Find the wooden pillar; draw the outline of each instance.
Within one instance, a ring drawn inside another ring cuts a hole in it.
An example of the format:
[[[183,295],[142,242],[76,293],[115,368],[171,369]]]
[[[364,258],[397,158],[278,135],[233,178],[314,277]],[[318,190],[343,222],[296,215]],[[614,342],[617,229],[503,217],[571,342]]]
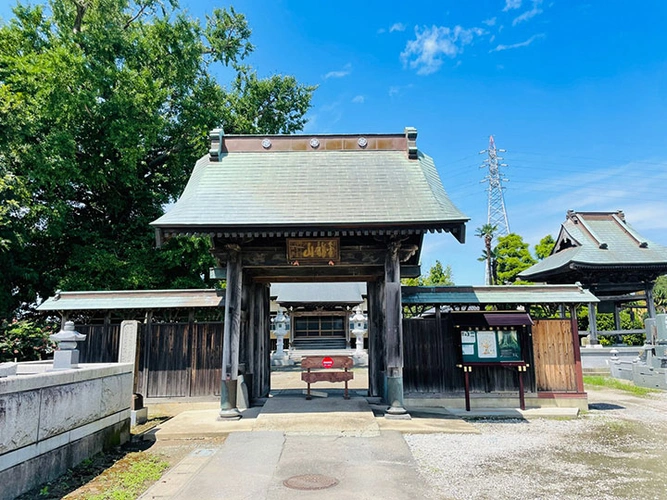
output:
[[[400,241],[391,241],[388,245],[385,261],[384,272],[384,291],[383,304],[385,327],[385,352],[387,395],[387,402],[390,406],[387,411],[385,417],[394,418],[410,418],[404,407],[403,394],[403,353],[402,320],[402,308],[400,274],[400,260],[399,255]]]
[[[268,284],[258,285],[260,302],[260,325],[258,331],[258,335],[257,339],[260,344],[259,354],[260,354],[258,370],[261,372],[261,381],[259,397],[269,397],[271,377],[270,356],[270,288]]]
[[[239,360],[239,370],[237,382],[237,406],[240,410],[247,409],[250,405],[250,396],[252,389],[248,387],[248,382],[253,378],[249,370],[251,365],[251,353],[249,345],[252,336],[251,323],[252,313],[251,313],[253,294],[252,293],[254,282],[244,273],[242,281],[241,308],[240,331]]]
[[[221,396],[220,417],[227,419],[239,419],[240,415],[236,406],[236,381],[238,377],[241,307],[242,283],[242,271],[241,250],[238,245],[227,245],[228,256],[227,265],[227,276],[225,302],[225,314],[223,336],[222,367]]]
[[[382,310],[382,296],[384,292],[384,285],[383,281],[367,282],[368,324],[368,357],[369,369],[368,373],[369,379],[369,396],[374,397],[385,397],[384,390],[385,355],[384,352],[384,326]]]
[[[654,298],[653,296],[654,282],[650,281],[645,283],[645,292],[647,308],[649,318],[656,318],[656,312]]]
[[[597,328],[596,321],[596,303],[588,303],[589,332],[590,345],[598,344]]]
[[[583,372],[581,357],[579,333],[578,328],[576,305],[570,305],[570,316],[572,335],[573,351],[575,366],[575,376],[578,393],[584,393]]]
[[[618,331],[618,330],[622,330],[621,329],[620,308],[619,303],[615,301],[614,300],[613,306],[614,312],[613,310],[614,318],[614,329]]]

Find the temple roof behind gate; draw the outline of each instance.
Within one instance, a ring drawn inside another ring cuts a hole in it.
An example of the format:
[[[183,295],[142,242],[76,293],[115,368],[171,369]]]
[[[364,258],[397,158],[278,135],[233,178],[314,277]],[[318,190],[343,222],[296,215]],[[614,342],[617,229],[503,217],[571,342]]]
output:
[[[550,256],[519,274],[519,278],[531,281],[544,281],[550,283],[563,283],[579,281],[589,285],[604,282],[610,284],[620,284],[624,282],[650,280],[667,271],[667,248],[647,240],[637,233],[626,221],[623,212],[581,212],[569,211],[562,225],[555,245]],[[629,291],[635,285],[629,283]]]
[[[197,162],[186,187],[180,198],[168,212],[151,224],[165,236],[181,233],[233,236],[271,234],[279,235],[300,234],[337,234],[341,231],[380,234],[449,231],[462,243],[465,238],[465,222],[469,219],[454,206],[444,189],[432,158],[416,149],[416,129],[407,128],[404,134],[251,136],[224,136],[221,131],[212,131],[211,151]]]

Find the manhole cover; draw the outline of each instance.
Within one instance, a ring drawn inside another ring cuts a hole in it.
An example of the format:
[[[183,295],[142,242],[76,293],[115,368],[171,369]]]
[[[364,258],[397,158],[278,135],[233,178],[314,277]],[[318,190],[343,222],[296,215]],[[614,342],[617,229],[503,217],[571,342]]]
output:
[[[317,490],[329,488],[337,485],[339,481],[333,477],[317,474],[304,474],[306,475],[293,476],[283,481],[283,484],[288,488],[300,490]]]

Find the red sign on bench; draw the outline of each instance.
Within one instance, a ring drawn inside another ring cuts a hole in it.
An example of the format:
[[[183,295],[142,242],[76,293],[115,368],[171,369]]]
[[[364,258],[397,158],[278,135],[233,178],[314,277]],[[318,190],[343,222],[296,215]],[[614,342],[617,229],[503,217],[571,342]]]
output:
[[[324,357],[322,360],[322,367],[327,369],[332,368],[334,364],[334,360],[330,357]]]

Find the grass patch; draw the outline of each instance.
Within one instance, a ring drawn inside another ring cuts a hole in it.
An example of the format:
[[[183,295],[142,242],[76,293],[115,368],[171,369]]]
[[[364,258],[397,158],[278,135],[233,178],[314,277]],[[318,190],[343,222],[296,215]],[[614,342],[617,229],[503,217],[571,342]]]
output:
[[[129,453],[122,461],[115,464],[98,478],[96,487],[104,490],[98,494],[90,494],[85,496],[86,500],[134,500],[151,484],[160,478],[164,470],[168,467],[168,463],[160,457],[142,452]]]
[[[651,393],[659,392],[655,389],[648,388],[635,385],[631,382],[610,377],[598,376],[584,376],[583,379],[584,383],[588,385],[615,389],[627,392],[637,396],[645,396]]]
[[[168,462],[159,456],[142,451],[150,444],[146,442],[128,443],[121,447],[101,453],[83,461],[59,477],[17,498],[21,500],[47,500],[56,499],[79,500],[124,500],[135,499],[153,483],[159,479],[164,471],[169,466]]]

